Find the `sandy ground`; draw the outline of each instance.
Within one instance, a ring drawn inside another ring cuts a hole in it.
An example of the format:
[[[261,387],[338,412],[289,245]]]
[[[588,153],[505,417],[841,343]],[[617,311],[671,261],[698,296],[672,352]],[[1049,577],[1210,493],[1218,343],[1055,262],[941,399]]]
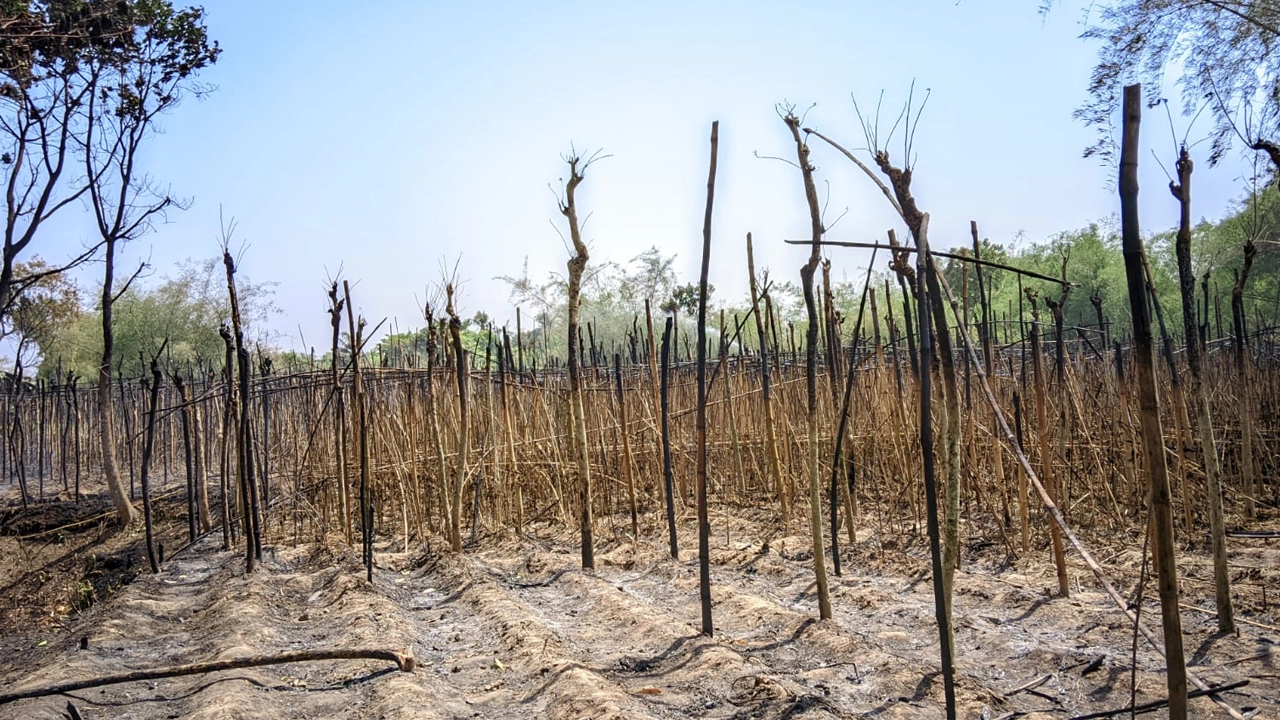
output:
[[[342,546],[272,546],[257,573],[245,575],[240,553],[219,551],[220,537],[210,537],[169,559],[158,576],[144,572],[112,598],[66,620],[5,638],[0,687],[11,689],[138,669],[297,649],[352,647],[412,651],[419,663],[415,673],[400,673],[389,662],[351,661],[300,663],[106,687],[0,706],[0,718],[61,718],[69,699],[86,718],[931,718],[944,716],[926,548],[919,544],[886,550],[868,527],[860,544],[845,551],[845,575],[831,580],[835,619],[818,622],[807,541],[799,534],[767,541],[760,523],[718,516],[711,554],[715,637],[700,636],[695,537],[682,535],[682,559],[673,562],[658,534],[636,543],[616,538],[600,542],[596,572],[582,572],[574,536],[539,526],[523,539],[491,537],[459,556],[431,547],[409,554],[379,553],[373,585],[366,582],[356,553]],[[1063,718],[1129,704],[1132,628],[1079,565],[1072,572],[1074,597],[1055,599],[1047,552],[1009,564],[1003,550],[988,544],[974,550],[956,577],[955,611],[960,716],[967,718]],[[1224,696],[1236,708],[1280,718],[1280,642],[1274,606],[1260,606],[1253,594],[1242,601],[1241,617],[1269,627],[1242,624],[1239,636],[1216,636],[1213,616],[1190,610],[1183,615],[1191,669],[1208,682],[1251,681]],[[1237,540],[1231,558],[1253,590],[1272,586],[1267,601],[1280,601],[1280,540]],[[1138,703],[1163,696],[1160,657],[1141,641],[1137,655]],[[1212,607],[1206,559],[1187,553],[1182,569],[1187,604]],[[1105,557],[1122,592],[1132,589],[1139,552],[1132,550]],[[1225,717],[1209,698],[1191,700],[1193,717]],[[1149,589],[1143,619],[1158,632],[1158,608]]]

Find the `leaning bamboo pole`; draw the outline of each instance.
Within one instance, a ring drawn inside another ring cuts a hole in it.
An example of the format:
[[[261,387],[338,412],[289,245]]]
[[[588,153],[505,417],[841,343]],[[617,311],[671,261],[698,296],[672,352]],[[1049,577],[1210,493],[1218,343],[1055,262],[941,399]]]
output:
[[[1032,319],[1030,333],[1030,350],[1032,357],[1036,404],[1036,432],[1039,445],[1041,474],[1055,502],[1059,502],[1060,492],[1053,463],[1047,418],[1047,399],[1045,371],[1043,367],[1043,354],[1041,346],[1040,317],[1033,292],[1028,289],[1027,294],[1032,313]],[[1068,597],[1070,592],[1063,545],[1061,534],[1056,525],[1050,525],[1052,549],[1058,582],[1058,594],[1062,597]]]
[[[747,233],[747,254],[752,313],[755,319],[759,344],[763,422],[765,427],[766,457],[769,476],[772,481],[779,508],[781,522],[783,526],[789,525],[791,520],[791,509],[787,489],[784,483],[779,454],[769,363],[769,343],[766,331],[766,319],[761,313],[760,298],[755,267],[751,234]]]
[[[1163,655],[1165,651],[1164,647],[1152,632],[1139,622],[1128,600],[1114,587],[1088,549],[1069,526],[1045,485],[1040,480],[1027,456],[1023,453],[985,374],[971,341],[968,327],[962,327],[961,338],[964,352],[981,384],[984,396],[996,417],[997,423],[1002,435],[1011,448],[1029,482],[1039,495],[1047,513],[1066,539],[1071,544],[1094,575],[1096,579],[1121,612],[1154,648]],[[1186,679],[1203,691],[1231,717],[1235,720],[1244,720],[1244,716],[1197,676],[1187,671]],[[943,276],[940,282],[954,308],[955,302]]]

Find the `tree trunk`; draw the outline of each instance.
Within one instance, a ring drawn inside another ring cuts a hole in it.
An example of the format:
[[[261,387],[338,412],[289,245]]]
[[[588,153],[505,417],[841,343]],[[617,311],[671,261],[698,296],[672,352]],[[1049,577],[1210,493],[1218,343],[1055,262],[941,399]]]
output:
[[[112,312],[114,300],[114,269],[116,240],[108,239],[105,244],[104,255],[104,282],[101,299],[103,350],[99,366],[97,396],[100,416],[99,433],[102,455],[103,474],[119,520],[122,526],[132,525],[137,519],[137,512],[121,479],[115,452],[115,423],[112,390],[112,366],[114,359],[114,337],[112,321]]]
[[[576,156],[569,159],[570,177],[565,186],[565,199],[560,209],[568,221],[574,252],[567,264],[568,274],[568,349],[569,405],[572,426],[570,435],[576,465],[580,494],[581,561],[584,569],[594,569],[594,550],[591,475],[586,423],[582,397],[582,390],[579,323],[581,282],[589,257],[587,246],[582,239],[575,198],[576,190],[584,178],[583,173],[590,162]]]
[[[832,615],[825,563],[821,516],[821,496],[819,478],[819,436],[817,424],[817,373],[819,320],[814,289],[814,276],[820,261],[820,242],[824,231],[813,172],[809,159],[809,149],[800,136],[799,118],[789,113],[784,120],[791,131],[796,146],[811,223],[812,239],[811,254],[807,263],[800,269],[808,323],[806,338],[806,370],[807,402],[806,425],[808,433],[808,443],[806,451],[806,471],[809,489],[810,526],[820,619],[830,619]]]

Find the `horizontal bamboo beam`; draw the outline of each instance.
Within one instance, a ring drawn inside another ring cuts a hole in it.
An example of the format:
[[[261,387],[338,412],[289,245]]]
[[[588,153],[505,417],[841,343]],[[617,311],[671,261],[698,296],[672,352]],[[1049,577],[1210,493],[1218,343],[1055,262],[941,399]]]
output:
[[[1070,282],[1031,271],[1021,269],[987,260],[982,260],[969,256],[936,251],[930,251],[930,256],[947,258],[1008,271],[1034,278],[1072,287],[1079,287],[1079,284]],[[876,243],[865,243],[842,241],[819,241],[820,246],[856,248],[877,250],[884,249],[896,252],[914,253],[918,250],[913,247],[897,247]],[[802,245],[810,245],[812,241],[790,240],[784,240],[785,244]]]

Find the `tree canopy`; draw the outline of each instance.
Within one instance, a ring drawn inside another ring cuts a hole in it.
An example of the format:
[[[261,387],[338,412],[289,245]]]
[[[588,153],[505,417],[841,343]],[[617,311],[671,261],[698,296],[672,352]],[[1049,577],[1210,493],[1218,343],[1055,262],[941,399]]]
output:
[[[177,366],[206,361],[219,368],[225,351],[219,328],[230,316],[221,261],[214,258],[182,264],[176,273],[151,287],[132,286],[121,294],[114,307],[115,339],[119,368],[127,377],[146,371],[146,363],[167,339],[165,359]],[[100,312],[96,308],[81,310],[50,333],[35,338],[41,359],[40,374],[49,376],[59,367],[86,377],[94,377],[101,355],[102,341]],[[275,309],[272,301],[274,283],[255,283],[238,276],[237,287],[242,318],[247,328],[263,328]],[[257,341],[271,348],[271,336],[260,331]]]
[[[23,287],[14,268],[41,235],[40,228],[64,209],[78,207],[87,199],[103,238],[127,239],[146,230],[153,216],[173,203],[135,162],[136,149],[155,129],[156,118],[176,105],[185,94],[204,90],[192,80],[198,71],[217,60],[221,48],[207,37],[202,8],[176,8],[167,0],[0,0],[0,181],[4,183],[3,248],[0,258],[0,323],[6,319]],[[65,270],[93,257],[102,245],[93,244],[65,259],[48,259],[47,271]]]
[[[1211,162],[1215,162],[1237,143],[1265,155],[1280,172],[1280,51],[1280,0],[1117,0],[1089,7],[1093,16],[1084,37],[1100,42],[1098,60],[1089,82],[1089,99],[1076,115],[1098,131],[1098,140],[1086,153],[1114,159],[1114,119],[1118,110],[1122,85],[1141,80],[1153,104],[1161,98],[1169,74],[1175,74],[1183,112],[1191,116],[1203,112],[1213,118]],[[1046,11],[1056,2],[1049,0],[1040,6]]]

